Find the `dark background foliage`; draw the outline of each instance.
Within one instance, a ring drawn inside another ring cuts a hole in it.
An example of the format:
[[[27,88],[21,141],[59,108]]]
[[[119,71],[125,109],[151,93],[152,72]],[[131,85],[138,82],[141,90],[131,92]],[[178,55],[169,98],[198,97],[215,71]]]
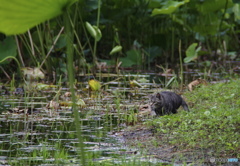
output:
[[[115,65],[120,62],[122,67],[136,67],[139,69],[152,69],[156,65],[166,65],[175,66],[179,61],[179,52],[181,52],[184,59],[186,49],[193,43],[197,43],[201,48],[197,62],[206,61],[214,61],[239,60],[238,54],[239,46],[239,34],[240,12],[239,2],[236,0],[187,0],[183,1],[154,0],[103,0],[99,4],[97,0],[80,0],[71,7],[70,19],[74,32],[74,37],[73,46],[75,51],[74,64],[78,73],[86,73],[91,70],[95,69],[94,54],[97,62],[106,62],[108,67],[110,65]],[[63,31],[55,46],[54,41],[59,33],[63,25],[63,19],[61,16],[41,24],[30,30],[30,32],[16,37],[14,42],[18,41],[18,47],[14,55],[25,66],[38,66],[43,62],[42,68],[50,75],[54,72],[60,74],[66,73],[66,37]],[[85,26],[85,22],[95,25],[101,30],[102,36],[101,40],[96,43],[87,30]],[[15,61],[10,60],[1,64],[2,69],[0,72],[1,77],[5,77],[3,70],[8,72],[10,75],[16,71],[17,66]],[[166,14],[154,14],[154,9],[164,9],[168,11],[168,7],[176,9]],[[112,48],[117,45],[121,45],[123,49],[119,52],[113,55],[109,54]],[[5,44],[7,38],[13,38],[0,34],[1,45]],[[48,58],[46,56],[50,49],[54,44],[54,48]],[[177,7],[176,3],[184,3]],[[181,50],[178,49],[181,42]],[[33,49],[30,44],[33,44]],[[3,47],[0,51],[4,50]]]

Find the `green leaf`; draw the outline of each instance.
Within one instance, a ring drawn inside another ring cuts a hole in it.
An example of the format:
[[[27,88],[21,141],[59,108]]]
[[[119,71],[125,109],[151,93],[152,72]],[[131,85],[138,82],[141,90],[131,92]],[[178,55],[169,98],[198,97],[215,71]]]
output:
[[[181,2],[175,1],[167,1],[165,5],[161,8],[159,9],[155,8],[152,12],[152,15],[150,16],[153,16],[161,14],[171,14],[177,9],[181,6],[189,2],[189,0],[185,0]]]
[[[211,14],[205,14],[201,16],[193,26],[194,27],[192,27],[194,31],[199,32],[200,35],[205,36],[210,34],[211,35],[216,35],[216,32],[217,34],[219,30],[218,28],[220,23],[219,16],[213,13],[209,13]]]
[[[197,59],[198,55],[198,53],[201,49],[201,47],[198,47],[196,50],[196,48],[198,44],[196,43],[194,43],[190,45],[186,51],[186,56],[188,57],[184,58],[184,63],[188,63]]]
[[[203,2],[196,5],[198,11],[205,14],[210,13],[217,11],[218,11],[225,8],[226,4],[226,1],[228,1],[227,4],[228,5],[227,8],[229,8],[233,6],[233,2],[232,4],[231,0],[207,0],[203,1]]]
[[[60,35],[59,39],[58,39],[56,44],[55,44],[54,48],[55,52],[57,50],[63,49],[62,48],[66,47],[67,43],[66,42],[67,38],[65,34],[61,34],[63,35]],[[54,38],[54,41],[57,37],[56,35]]]
[[[140,51],[138,50],[133,49],[126,52],[127,56],[123,58],[120,58],[120,61],[122,61],[122,66],[125,67],[131,67],[133,65],[140,65],[142,62],[142,56]]]
[[[176,79],[178,77],[174,76],[166,83],[165,87],[169,87]]]
[[[120,45],[116,46],[111,50],[110,55],[114,54],[121,51],[122,50],[122,46],[118,46]]]
[[[0,32],[1,32],[7,35],[14,35],[24,33],[31,28],[41,23],[62,14],[63,10],[73,4],[76,0],[21,0],[0,0],[0,18],[1,22],[0,27]]]
[[[150,0],[148,4],[149,9],[150,8],[154,8],[161,7],[162,1],[163,0]]]
[[[100,82],[94,79],[92,79],[88,81],[88,84],[91,90],[94,91],[99,91],[101,87],[101,86]]]
[[[17,46],[15,41],[13,37],[7,37],[4,41],[0,41],[0,64],[5,64],[9,63],[9,61],[5,61],[9,58],[16,57],[17,53]]]
[[[99,28],[98,27],[94,25],[95,26],[91,26],[95,29],[96,33],[96,35],[95,40],[98,41],[101,39],[102,35],[102,34]]]
[[[102,35],[101,31],[100,30],[97,26],[93,25],[92,25],[88,22],[86,22],[86,28],[87,30],[93,38],[97,41],[99,41],[101,39]]]
[[[86,28],[87,30],[94,39],[98,38],[97,37],[97,33],[95,29],[96,28],[92,28],[94,27],[88,22],[84,23],[86,24]]]

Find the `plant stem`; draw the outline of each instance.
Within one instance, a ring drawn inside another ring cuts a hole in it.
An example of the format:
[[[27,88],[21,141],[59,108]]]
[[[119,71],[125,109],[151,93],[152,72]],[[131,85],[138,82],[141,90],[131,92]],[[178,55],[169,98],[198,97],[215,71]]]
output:
[[[23,66],[24,68],[25,66],[22,56],[21,51],[19,44],[19,42],[17,36],[15,36],[16,44],[17,44],[18,52],[21,62]],[[19,66],[20,66],[20,65],[19,64]]]
[[[56,44],[60,36],[64,29],[64,27],[62,27],[55,40],[54,41],[54,42],[47,54],[41,64],[39,68],[41,69],[43,64],[44,64],[46,60],[54,48],[54,47]]]
[[[80,153],[82,165],[86,165],[85,162],[85,157],[83,140],[82,136],[80,119],[78,110],[76,108],[76,99],[74,87],[74,76],[73,63],[74,65],[73,58],[73,49],[74,51],[73,44],[73,35],[71,26],[70,19],[68,11],[65,11],[63,15],[64,15],[65,32],[67,37],[67,51],[66,49],[67,55],[67,60],[68,76],[70,88],[70,91],[72,95],[72,103],[73,103],[72,107],[74,115],[74,119],[77,135],[79,143],[80,150],[79,154]]]
[[[95,38],[94,44],[93,57],[93,61],[94,65],[97,65],[97,57],[96,56],[97,42]],[[101,0],[98,0],[98,8],[97,19],[97,23],[96,24],[98,28],[99,26],[100,17],[101,5]]]
[[[181,40],[179,40],[179,52],[180,66],[180,82],[181,80],[180,85],[180,89],[182,92],[183,86],[183,65],[182,60],[181,47]]]
[[[32,55],[35,56],[34,44],[33,43],[32,37],[30,31],[31,30],[28,30],[28,34],[31,48]]]

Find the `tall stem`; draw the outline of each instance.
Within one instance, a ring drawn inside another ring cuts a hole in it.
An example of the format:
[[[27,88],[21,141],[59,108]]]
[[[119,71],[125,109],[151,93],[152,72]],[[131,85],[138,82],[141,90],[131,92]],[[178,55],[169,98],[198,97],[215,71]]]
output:
[[[67,51],[66,49],[67,55],[67,60],[68,76],[70,88],[70,91],[72,95],[72,107],[74,115],[74,119],[77,135],[79,143],[80,151],[80,153],[82,165],[86,165],[85,158],[84,147],[82,135],[80,119],[78,110],[76,108],[76,99],[74,87],[74,76],[73,63],[74,65],[73,58],[73,49],[74,51],[73,44],[73,31],[70,23],[70,19],[68,11],[65,11],[64,16],[65,31],[67,38]]]
[[[93,57],[93,62],[96,66],[97,64],[97,59],[96,54],[97,46],[97,42],[95,38],[94,44]],[[98,0],[98,8],[97,19],[97,23],[96,24],[98,28],[99,26],[100,17],[101,5],[101,0]]]
[[[181,40],[179,40],[179,52],[180,66],[180,79],[181,83],[180,81],[180,88],[182,92],[183,86],[183,65],[182,60],[181,47]]]

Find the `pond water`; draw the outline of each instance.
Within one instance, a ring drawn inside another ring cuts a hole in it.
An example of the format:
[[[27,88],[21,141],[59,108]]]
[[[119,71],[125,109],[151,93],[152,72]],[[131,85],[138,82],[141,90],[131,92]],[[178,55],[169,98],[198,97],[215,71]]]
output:
[[[68,165],[80,165],[81,161],[81,155],[80,155],[73,114],[70,105],[53,108],[46,108],[47,104],[52,100],[57,101],[60,103],[69,100],[68,96],[64,96],[68,90],[67,88],[51,87],[40,89],[34,88],[30,91],[25,90],[25,93],[16,93],[16,89],[9,87],[1,89],[0,109],[2,113],[0,117],[0,165],[15,165],[53,165],[57,164]],[[125,145],[122,135],[122,130],[128,126],[134,124],[139,110],[139,106],[146,103],[148,99],[148,94],[158,90],[162,87],[161,80],[152,81],[158,77],[168,78],[167,76],[154,73],[150,73],[143,75],[125,75],[122,79],[118,79],[118,75],[103,78],[109,82],[104,84],[100,93],[89,93],[85,89],[87,82],[78,83],[76,93],[77,97],[83,100],[86,104],[85,108],[77,107],[80,114],[81,123],[82,137],[84,145],[84,154],[88,165],[97,165],[95,164],[110,165],[116,164],[123,165],[138,165],[136,164],[154,165],[163,162],[156,159],[152,156],[147,156],[138,149],[130,148]],[[129,88],[129,77],[134,78],[143,79],[140,83],[141,87]],[[28,115],[21,109],[28,109]],[[151,80],[150,82],[145,80]]]
[[[0,108],[2,113],[0,117],[0,164],[12,165],[17,164],[41,165],[64,164],[75,164],[77,165],[81,163],[81,157],[79,154],[78,137],[77,139],[73,113],[70,105],[60,106],[57,108],[48,108],[47,105],[53,99],[59,103],[68,103],[69,97],[64,95],[68,92],[68,88],[60,88],[51,86],[43,89],[39,89],[34,85],[31,89],[24,92],[19,89],[8,87],[4,87],[1,91]],[[104,90],[98,93],[86,91],[85,89],[87,82],[79,83],[76,93],[77,98],[81,98],[87,105],[82,109],[79,105],[77,108],[80,114],[82,135],[84,146],[84,152],[86,159],[87,165],[95,165],[96,163],[109,164],[122,164],[130,162],[136,163],[136,161],[143,163],[158,163],[159,161],[150,156],[146,156],[137,149],[127,147],[122,136],[122,130],[127,127],[127,120],[131,125],[133,120],[129,120],[129,116],[134,119],[139,108],[139,105],[144,103],[143,99],[147,97],[146,95],[152,91],[148,88],[154,85],[147,82],[141,84],[142,88],[123,88],[130,82],[125,82],[121,80],[119,82],[111,81],[103,87]],[[150,76],[144,75],[142,76],[138,75],[139,78],[147,78]],[[24,89],[29,89],[30,83],[27,88],[25,85]],[[153,86],[161,86],[156,84]]]

